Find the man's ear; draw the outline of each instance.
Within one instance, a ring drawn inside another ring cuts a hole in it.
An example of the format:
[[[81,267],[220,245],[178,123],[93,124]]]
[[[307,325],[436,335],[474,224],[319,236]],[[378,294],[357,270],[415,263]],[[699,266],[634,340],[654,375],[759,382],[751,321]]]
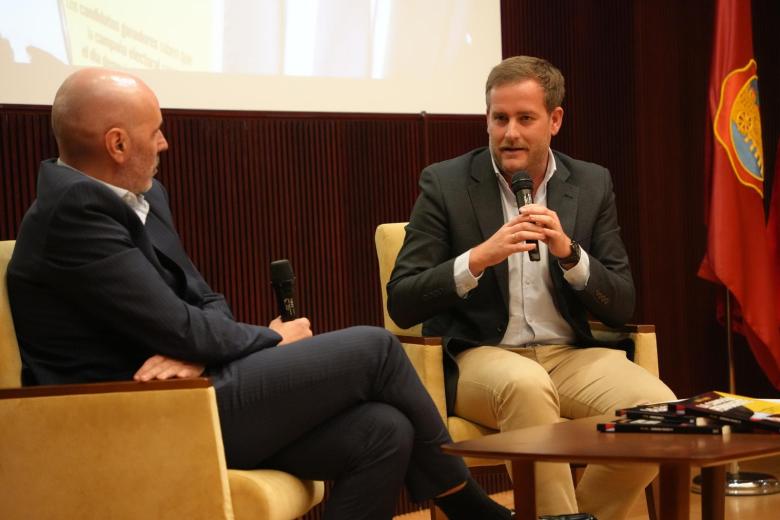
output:
[[[554,136],[559,132],[562,124],[563,116],[563,108],[559,106],[554,109],[551,113],[551,135]]]
[[[115,127],[108,130],[105,134],[105,147],[108,154],[114,161],[121,164],[127,160],[129,149],[129,140],[126,132],[120,128]]]

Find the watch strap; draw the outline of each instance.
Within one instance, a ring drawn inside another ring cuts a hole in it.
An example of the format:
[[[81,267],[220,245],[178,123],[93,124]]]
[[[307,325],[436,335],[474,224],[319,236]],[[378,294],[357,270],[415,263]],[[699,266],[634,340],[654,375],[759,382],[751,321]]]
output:
[[[579,262],[581,255],[581,249],[579,244],[575,241],[571,239],[570,247],[571,245],[571,252],[568,256],[558,259],[558,263],[563,267],[570,268],[577,264]]]

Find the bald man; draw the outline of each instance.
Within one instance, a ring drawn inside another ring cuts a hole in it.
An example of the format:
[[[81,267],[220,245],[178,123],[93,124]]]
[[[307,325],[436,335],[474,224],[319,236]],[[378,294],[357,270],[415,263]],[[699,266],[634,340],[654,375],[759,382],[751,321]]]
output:
[[[52,123],[61,156],[40,164],[37,198],[23,219],[8,271],[9,295],[28,385],[209,376],[215,386],[227,461],[231,468],[278,468],[305,478],[336,481],[324,514],[329,519],[390,519],[399,488],[405,482],[415,500],[434,498],[451,518],[510,519],[510,511],[492,502],[470,478],[462,460],[442,454],[437,447],[450,439],[434,406],[396,339],[381,328],[357,327],[313,337],[307,318],[284,322],[277,318],[265,327],[235,321],[223,296],[214,292],[188,258],[175,229],[163,186],[155,180],[159,154],[169,147],[161,130],[162,118],[156,95],[139,79],[123,72],[85,68],[68,77],[57,93],[52,108]]]

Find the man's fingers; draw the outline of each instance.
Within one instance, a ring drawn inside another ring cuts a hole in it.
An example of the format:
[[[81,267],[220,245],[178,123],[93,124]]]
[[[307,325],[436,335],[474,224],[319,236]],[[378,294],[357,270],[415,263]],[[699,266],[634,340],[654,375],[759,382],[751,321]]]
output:
[[[156,366],[165,361],[166,358],[160,355],[156,355],[147,359],[137,371],[134,375],[134,380],[138,380],[147,381],[149,380],[148,374],[153,371]]]
[[[160,375],[171,369],[172,361],[168,359],[164,359],[140,370],[138,372],[142,381],[148,381],[155,378],[164,379],[167,377],[160,377]]]
[[[199,377],[203,372],[204,368],[202,365],[180,361],[162,356],[156,356],[159,359],[149,360],[138,370],[134,376],[134,380],[145,381],[149,381],[153,379],[164,380],[170,379],[175,377],[182,378]]]
[[[157,370],[152,373],[152,377],[158,379],[162,380],[169,379],[176,376],[178,372],[182,370],[182,363],[172,360],[171,361],[162,365],[158,365]]]

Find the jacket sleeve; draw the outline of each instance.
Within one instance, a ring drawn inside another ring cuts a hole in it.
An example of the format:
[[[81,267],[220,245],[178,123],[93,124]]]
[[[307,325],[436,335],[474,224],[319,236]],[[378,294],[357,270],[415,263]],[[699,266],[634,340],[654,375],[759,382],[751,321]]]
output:
[[[453,268],[455,257],[453,253],[450,236],[450,227],[442,189],[434,172],[428,167],[421,173],[420,184],[421,192],[414,206],[406,232],[404,241],[387,285],[388,311],[391,317],[399,326],[407,328],[433,317],[461,300],[456,291]]]
[[[165,282],[155,267],[136,245],[137,234],[143,233],[140,221],[119,201],[106,196],[105,188],[94,182],[74,184],[59,200],[46,233],[44,259],[49,284],[59,284],[64,294],[73,295],[74,304],[83,308],[84,314],[144,349],[182,360],[209,364],[224,363],[277,344],[282,338],[271,329],[237,322],[232,319],[223,298],[215,293],[202,307],[189,304],[179,298]]]
[[[587,242],[586,250],[590,258],[590,274],[588,283],[582,291],[573,291],[577,298],[594,317],[611,326],[619,326],[632,318],[635,305],[635,289],[625,246],[621,239],[612,181],[609,172],[604,169],[601,203],[598,208],[592,227],[587,230],[591,235],[585,237],[582,243]]]

